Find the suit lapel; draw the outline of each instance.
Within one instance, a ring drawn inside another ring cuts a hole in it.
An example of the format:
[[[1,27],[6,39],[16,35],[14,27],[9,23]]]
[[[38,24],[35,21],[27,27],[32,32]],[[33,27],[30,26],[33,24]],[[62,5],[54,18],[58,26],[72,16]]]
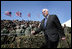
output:
[[[50,15],[47,19],[46,26],[46,28],[49,22],[50,17],[49,19]],[[41,25],[43,26],[44,29],[44,26],[45,18],[44,18]]]

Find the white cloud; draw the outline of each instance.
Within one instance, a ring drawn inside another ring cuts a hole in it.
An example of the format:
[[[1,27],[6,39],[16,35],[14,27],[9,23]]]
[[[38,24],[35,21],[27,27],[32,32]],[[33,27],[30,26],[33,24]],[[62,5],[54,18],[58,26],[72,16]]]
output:
[[[63,27],[65,23],[67,25],[65,26],[71,27],[71,19],[67,21],[62,24]]]

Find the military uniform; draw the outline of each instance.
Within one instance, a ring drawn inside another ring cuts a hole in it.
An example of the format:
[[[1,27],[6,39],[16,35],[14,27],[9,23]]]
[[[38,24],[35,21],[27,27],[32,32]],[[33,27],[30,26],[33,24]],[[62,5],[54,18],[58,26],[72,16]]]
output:
[[[27,27],[25,31],[25,36],[31,35],[31,27]]]
[[[21,35],[25,35],[25,29],[21,28]]]
[[[21,36],[21,29],[16,29],[16,32],[17,36]]]
[[[4,34],[8,33],[7,29],[5,27],[1,32],[2,33],[6,33]]]
[[[25,26],[26,25],[21,25],[21,35],[25,35],[25,28],[26,30]]]
[[[66,26],[64,29],[64,33],[68,33],[68,28]]]
[[[15,36],[16,32],[15,30],[11,30],[10,33],[11,36]]]

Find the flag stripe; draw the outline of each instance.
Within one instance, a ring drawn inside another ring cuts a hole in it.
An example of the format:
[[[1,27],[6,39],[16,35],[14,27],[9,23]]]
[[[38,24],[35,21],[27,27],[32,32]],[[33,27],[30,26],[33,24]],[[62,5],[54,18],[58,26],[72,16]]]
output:
[[[16,12],[16,16],[20,16],[21,18],[21,14],[18,10],[18,12]]]
[[[7,11],[5,11],[5,15],[12,17],[11,16],[11,12]]]

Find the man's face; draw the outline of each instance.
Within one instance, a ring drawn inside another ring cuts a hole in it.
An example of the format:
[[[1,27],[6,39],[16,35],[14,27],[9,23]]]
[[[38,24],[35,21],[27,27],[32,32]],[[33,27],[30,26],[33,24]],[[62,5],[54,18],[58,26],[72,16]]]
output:
[[[48,14],[48,11],[47,10],[43,10],[42,13],[45,18]]]

